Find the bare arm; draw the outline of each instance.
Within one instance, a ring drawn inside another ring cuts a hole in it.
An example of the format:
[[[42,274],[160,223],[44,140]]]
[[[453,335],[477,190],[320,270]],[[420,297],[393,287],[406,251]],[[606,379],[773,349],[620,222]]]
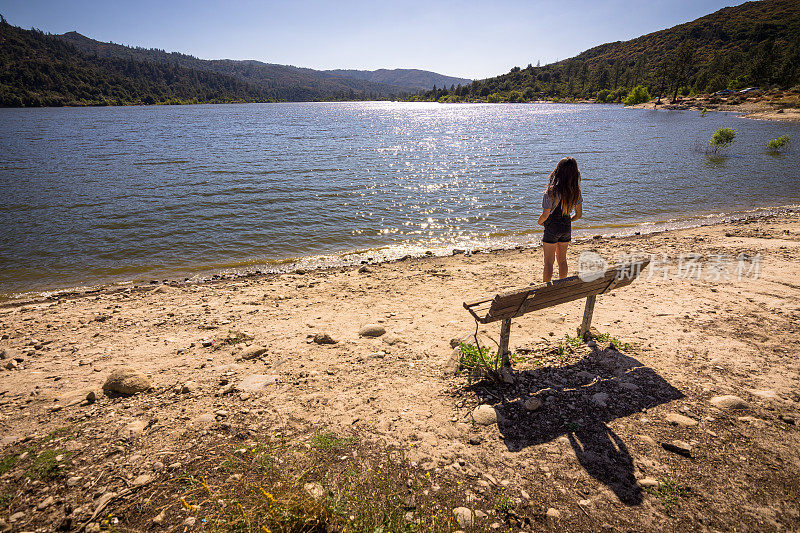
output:
[[[544,209],[538,220],[538,224],[543,226],[545,221],[546,221],[550,214],[551,209]]]
[[[582,204],[577,204],[575,207],[575,214],[571,218],[572,221],[575,221],[581,218],[582,218]]]

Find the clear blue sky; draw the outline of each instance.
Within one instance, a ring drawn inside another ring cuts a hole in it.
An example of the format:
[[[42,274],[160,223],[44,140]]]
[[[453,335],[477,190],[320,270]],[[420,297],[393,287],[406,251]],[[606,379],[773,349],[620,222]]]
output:
[[[224,1],[186,0],[95,1],[79,0],[0,0],[0,11],[10,23],[25,28],[35,27],[54,34],[74,30],[97,40],[183,52],[207,59],[249,59],[321,69],[348,68],[373,70],[379,68],[418,68],[466,78],[483,78],[507,72],[512,67],[539,61],[543,64],[570,57],[586,49],[605,42],[628,39],[686,22],[728,6],[741,4],[743,0],[490,0],[470,1],[434,0],[402,0],[390,2],[379,0]]]

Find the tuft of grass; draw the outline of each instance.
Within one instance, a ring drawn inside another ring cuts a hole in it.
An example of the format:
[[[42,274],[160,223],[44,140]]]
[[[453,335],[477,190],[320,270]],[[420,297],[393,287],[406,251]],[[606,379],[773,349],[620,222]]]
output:
[[[658,480],[660,485],[645,490],[657,498],[661,502],[664,508],[668,513],[671,509],[679,504],[680,498],[688,495],[688,489],[678,484],[667,476]]]
[[[39,453],[32,461],[27,471],[28,476],[35,479],[46,480],[53,480],[65,476],[66,468],[65,462],[72,453],[61,449],[47,449]]]
[[[617,338],[607,333],[603,333],[596,336],[596,341],[601,343],[608,342],[612,343],[616,347],[626,351],[630,350],[632,347],[631,343],[624,342]]]
[[[19,460],[19,456],[15,454],[11,454],[13,455],[8,455],[0,459],[0,475],[4,474],[13,468],[17,464]]]
[[[342,450],[348,447],[352,442],[352,438],[345,438],[337,436],[334,432],[318,432],[311,438],[311,446],[321,451],[329,451]]]

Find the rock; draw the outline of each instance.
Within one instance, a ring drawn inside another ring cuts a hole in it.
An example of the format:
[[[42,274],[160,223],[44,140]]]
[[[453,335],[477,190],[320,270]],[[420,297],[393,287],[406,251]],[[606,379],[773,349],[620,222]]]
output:
[[[661,444],[664,449],[671,452],[687,457],[691,457],[691,452],[692,448],[691,445],[683,441],[678,440],[674,440],[668,443],[664,442]]]
[[[152,476],[148,474],[144,474],[137,476],[133,481],[133,486],[136,487],[142,486],[147,484],[148,483],[152,480]]]
[[[406,342],[400,336],[393,334],[389,334],[382,337],[383,342],[391,346]]]
[[[524,408],[529,411],[535,411],[539,409],[542,405],[542,401],[537,397],[531,397],[526,400],[524,404]]]
[[[565,317],[563,316],[556,316],[552,317],[548,317],[547,320],[549,322],[559,324],[565,323]]]
[[[251,374],[252,375],[245,376],[241,382],[236,385],[236,390],[240,392],[259,392],[264,390],[269,385],[274,384],[277,380],[277,376],[273,375]]]
[[[121,367],[114,370],[109,376],[103,386],[103,390],[107,393],[126,395],[131,395],[146,391],[151,388],[151,383],[148,377],[144,374],[130,367]]]
[[[775,391],[771,390],[763,390],[749,389],[749,392],[755,396],[765,399],[772,400],[779,400],[779,397]]]
[[[504,383],[509,384],[514,384],[515,380],[512,369],[504,366],[500,369],[499,373],[501,378]]]
[[[593,381],[597,376],[594,374],[590,372],[586,371],[581,371],[576,374],[576,377],[580,379],[580,380],[589,381]]]
[[[24,519],[26,517],[26,513],[25,513],[21,511],[11,515],[9,518],[9,523],[14,523]]]
[[[85,401],[92,404],[96,399],[96,393],[90,388],[86,388],[68,392],[63,395],[59,399],[63,404],[64,407],[69,407],[83,403]],[[93,399],[89,401],[90,395]]]
[[[96,500],[95,505],[95,513],[97,514],[112,500],[118,495],[114,492],[107,492],[101,496]]]
[[[642,479],[638,481],[639,485],[644,488],[654,488],[658,486],[659,485],[658,481],[652,478],[647,477]]]
[[[190,380],[186,382],[181,386],[180,391],[181,393],[186,394],[194,392],[198,389],[197,388],[196,382]]]
[[[194,526],[196,522],[196,517],[191,516],[187,518],[183,521],[183,525],[190,528]]]
[[[304,489],[309,496],[316,500],[320,499],[325,496],[325,491],[322,485],[313,481],[308,483],[304,484]]]
[[[213,424],[216,420],[215,414],[210,413],[205,413],[196,417],[194,420],[197,423],[203,425]]]
[[[453,509],[453,513],[456,519],[458,524],[460,528],[466,529],[472,527],[474,523],[475,516],[473,512],[469,508],[463,507],[458,507]]]
[[[744,410],[749,409],[749,404],[739,397],[732,395],[716,396],[710,400],[711,404],[720,409],[727,410]]]
[[[450,356],[444,364],[443,367],[445,374],[449,375],[453,375],[458,374],[461,368],[461,353],[460,349],[456,348],[452,352]]]
[[[336,344],[338,342],[332,338],[328,333],[318,333],[314,335],[313,342],[317,344],[322,345]]]
[[[363,265],[358,270],[359,273],[371,273],[372,271],[373,270],[368,267],[369,266]]]
[[[386,331],[383,325],[377,324],[366,324],[359,329],[359,335],[363,337],[378,337],[384,335]]]
[[[165,515],[166,511],[167,510],[162,510],[159,514],[152,518],[152,523],[156,525],[158,525],[162,524],[166,517]]]
[[[474,435],[469,438],[469,444],[474,445],[479,445],[483,442],[483,438],[479,435]]]
[[[49,496],[46,498],[36,506],[37,510],[41,511],[46,509],[51,505],[53,504],[55,500],[53,496]]]
[[[12,530],[12,526],[3,519],[0,519],[0,533],[10,533]],[[65,529],[69,531],[70,528]]]
[[[554,508],[548,508],[546,512],[546,516],[549,518],[553,519],[557,519],[561,517],[560,511]]]
[[[69,487],[73,487],[77,485],[80,482],[82,478],[78,476],[72,476],[67,479],[67,486]]]
[[[246,349],[239,355],[238,359],[243,360],[251,360],[259,357],[263,355],[267,352],[267,348],[263,347],[251,347]]]
[[[498,422],[497,410],[492,406],[484,404],[485,405],[480,405],[473,410],[472,415],[473,420],[476,424],[483,425],[490,425]]]
[[[120,433],[123,438],[134,438],[139,436],[143,434],[145,429],[148,425],[146,421],[140,420],[135,420],[130,422],[122,429]]]
[[[100,524],[96,522],[92,522],[92,523],[87,524],[83,531],[86,533],[99,533],[101,532],[101,528]]]
[[[644,443],[652,446],[656,446],[657,444],[655,440],[651,437],[647,435],[646,435],[639,434],[634,436],[640,440],[640,441]]]
[[[601,407],[607,407],[607,402],[609,398],[608,394],[603,392],[597,392],[592,397],[592,401],[596,404]]]
[[[778,415],[779,419],[784,422],[791,425],[795,425],[796,423],[796,419],[793,415],[785,413],[782,413]]]
[[[676,425],[683,427],[693,427],[698,425],[698,421],[686,416],[676,413],[669,413],[666,417],[666,421],[671,424]]]
[[[97,394],[94,390],[90,390],[86,395],[85,400],[86,400],[88,404],[92,404],[96,402],[97,398]]]

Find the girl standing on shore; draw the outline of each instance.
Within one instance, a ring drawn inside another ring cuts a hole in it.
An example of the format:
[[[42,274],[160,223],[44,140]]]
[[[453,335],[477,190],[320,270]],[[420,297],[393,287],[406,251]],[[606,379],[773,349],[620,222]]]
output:
[[[544,226],[543,243],[544,258],[543,281],[548,282],[552,280],[554,261],[558,260],[559,279],[568,276],[568,267],[566,257],[567,248],[571,238],[571,222],[582,218],[582,198],[580,186],[580,173],[576,160],[570,156],[561,159],[549,177],[549,183],[543,196],[542,207],[543,211],[538,220],[539,225]]]

